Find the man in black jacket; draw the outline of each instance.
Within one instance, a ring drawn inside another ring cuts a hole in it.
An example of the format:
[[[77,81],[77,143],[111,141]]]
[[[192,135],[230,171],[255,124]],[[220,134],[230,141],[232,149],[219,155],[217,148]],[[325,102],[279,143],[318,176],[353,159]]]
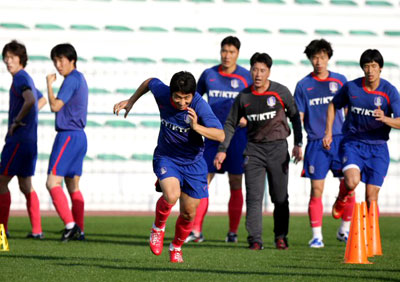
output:
[[[286,87],[276,82],[268,80],[272,63],[271,57],[265,53],[255,53],[250,60],[253,84],[241,92],[236,98],[224,127],[226,139],[220,145],[213,164],[219,169],[226,156],[226,151],[241,117],[245,117],[247,121],[247,128],[248,144],[244,153],[245,159],[246,203],[247,208],[246,221],[246,227],[248,234],[249,249],[258,250],[263,249],[262,232],[262,205],[267,173],[271,199],[275,206],[273,214],[274,221],[275,244],[277,249],[288,249],[287,237],[289,222],[289,207],[287,187],[288,183],[288,167],[290,158],[286,139],[290,134],[290,129],[287,120],[287,116],[293,125],[294,133],[294,146],[292,153],[295,164],[302,159],[302,136],[300,116],[291,93]]]

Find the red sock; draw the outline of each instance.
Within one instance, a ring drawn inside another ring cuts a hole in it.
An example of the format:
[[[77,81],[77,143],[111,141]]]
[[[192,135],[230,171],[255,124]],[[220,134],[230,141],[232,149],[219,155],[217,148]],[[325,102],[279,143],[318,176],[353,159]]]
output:
[[[68,205],[68,201],[65,195],[61,186],[56,186],[52,188],[51,187],[50,194],[52,198],[53,202],[53,203],[58,214],[66,226],[69,222],[70,223],[74,222],[73,216],[71,210],[70,210]]]
[[[355,194],[354,192],[352,196],[348,196],[342,217],[342,220],[345,221],[351,221],[352,216],[353,212],[353,210],[355,202]]]
[[[8,222],[10,209],[11,201],[11,196],[9,190],[8,192],[4,194],[0,194],[0,224],[3,224],[6,232],[8,231]]]
[[[84,231],[84,199],[80,190],[77,191],[70,194],[71,198],[72,206],[72,212],[73,218],[76,223],[80,228],[83,233]]]
[[[318,227],[322,226],[323,212],[323,208],[322,199],[320,196],[319,198],[313,197],[311,196],[309,203],[309,207],[308,210],[310,222],[311,227]]]
[[[157,202],[156,207],[156,215],[154,225],[159,228],[164,228],[167,220],[170,214],[171,210],[174,205],[170,204],[165,200],[163,196],[161,196]]]
[[[207,212],[209,204],[209,201],[208,196],[207,198],[203,198],[201,199],[196,211],[196,215],[194,220],[193,223],[193,230],[200,232],[202,231],[202,227],[204,219],[204,218]]]
[[[189,221],[185,219],[184,219],[181,214],[176,221],[175,232],[175,236],[173,241],[172,242],[173,246],[177,248],[180,248],[183,244],[186,239],[189,235],[192,230],[193,226],[193,221]]]
[[[243,203],[243,197],[242,190],[240,189],[236,190],[230,189],[231,194],[230,199],[228,204],[229,224],[229,232],[236,233],[237,233],[242,213]]]
[[[343,199],[349,195],[353,190],[350,190],[346,187],[344,179],[341,179],[340,181],[339,192],[339,196],[337,196],[341,199]]]
[[[27,209],[32,227],[32,233],[37,234],[43,233],[42,232],[41,222],[40,209],[40,205],[38,197],[36,192],[34,191],[33,191],[26,195],[25,194],[26,199],[26,203]]]

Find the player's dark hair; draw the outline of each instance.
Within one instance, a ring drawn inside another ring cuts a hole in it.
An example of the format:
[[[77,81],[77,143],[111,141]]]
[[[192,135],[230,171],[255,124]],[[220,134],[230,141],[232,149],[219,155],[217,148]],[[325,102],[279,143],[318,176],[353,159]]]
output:
[[[361,56],[360,59],[360,67],[363,68],[363,67],[366,63],[370,63],[375,62],[379,64],[380,68],[382,68],[384,64],[384,60],[383,57],[380,52],[376,49],[369,49],[365,51],[364,51]]]
[[[170,83],[170,88],[171,94],[176,92],[180,92],[184,94],[193,94],[194,96],[196,89],[196,81],[194,77],[190,72],[182,71],[181,72],[175,73],[172,77]]]
[[[239,39],[237,37],[231,36],[227,36],[229,37],[224,38],[221,43],[221,49],[222,49],[224,45],[231,45],[235,46],[239,51],[240,49],[241,43]]]
[[[273,63],[272,58],[266,53],[259,53],[257,52],[251,57],[250,62],[251,67],[253,67],[254,64],[257,63],[257,62],[266,64],[266,66],[270,69]]]
[[[309,59],[311,59],[312,56],[322,51],[327,53],[328,57],[331,58],[333,54],[333,50],[331,46],[331,43],[327,41],[324,39],[318,39],[311,41],[307,47],[306,45],[306,48],[304,52],[308,58]]]
[[[22,44],[15,40],[12,40],[12,41],[4,46],[2,53],[3,61],[6,54],[8,52],[9,52],[16,56],[18,56],[20,60],[20,64],[25,68],[28,60],[28,56],[27,54],[26,47]]]
[[[50,56],[53,61],[57,57],[65,57],[70,61],[74,61],[74,65],[76,68],[76,63],[78,59],[77,54],[75,49],[71,44],[67,43],[62,43],[64,44],[59,44],[52,48]]]

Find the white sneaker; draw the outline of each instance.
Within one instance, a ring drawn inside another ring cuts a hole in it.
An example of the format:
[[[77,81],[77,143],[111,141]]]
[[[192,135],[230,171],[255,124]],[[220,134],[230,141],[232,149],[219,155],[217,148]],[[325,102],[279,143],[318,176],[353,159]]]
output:
[[[345,242],[346,244],[348,239],[349,233],[348,231],[347,231],[343,233],[342,233],[338,230],[336,237],[338,241]]]
[[[324,246],[324,244],[321,238],[312,238],[309,242],[309,247],[312,248],[323,248]]]

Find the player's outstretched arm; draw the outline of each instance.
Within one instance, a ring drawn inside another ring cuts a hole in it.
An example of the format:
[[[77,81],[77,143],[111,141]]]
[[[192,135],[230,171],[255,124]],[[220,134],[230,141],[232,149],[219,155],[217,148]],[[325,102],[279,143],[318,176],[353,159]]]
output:
[[[122,101],[114,105],[113,112],[115,114],[118,116],[121,110],[125,110],[124,118],[126,118],[131,109],[138,99],[143,95],[149,91],[149,82],[154,78],[150,78],[142,82],[142,83],[132,96],[127,100]]]
[[[333,124],[335,117],[336,113],[336,109],[333,103],[331,101],[330,104],[328,106],[327,115],[326,126],[325,135],[323,139],[323,145],[325,149],[330,150],[330,146],[332,142],[332,130]]]
[[[193,108],[187,107],[190,120],[190,124],[193,130],[200,134],[201,135],[211,140],[214,140],[219,142],[223,142],[225,138],[225,134],[223,130],[221,129],[206,127],[202,125],[198,124],[198,120],[197,115]]]

